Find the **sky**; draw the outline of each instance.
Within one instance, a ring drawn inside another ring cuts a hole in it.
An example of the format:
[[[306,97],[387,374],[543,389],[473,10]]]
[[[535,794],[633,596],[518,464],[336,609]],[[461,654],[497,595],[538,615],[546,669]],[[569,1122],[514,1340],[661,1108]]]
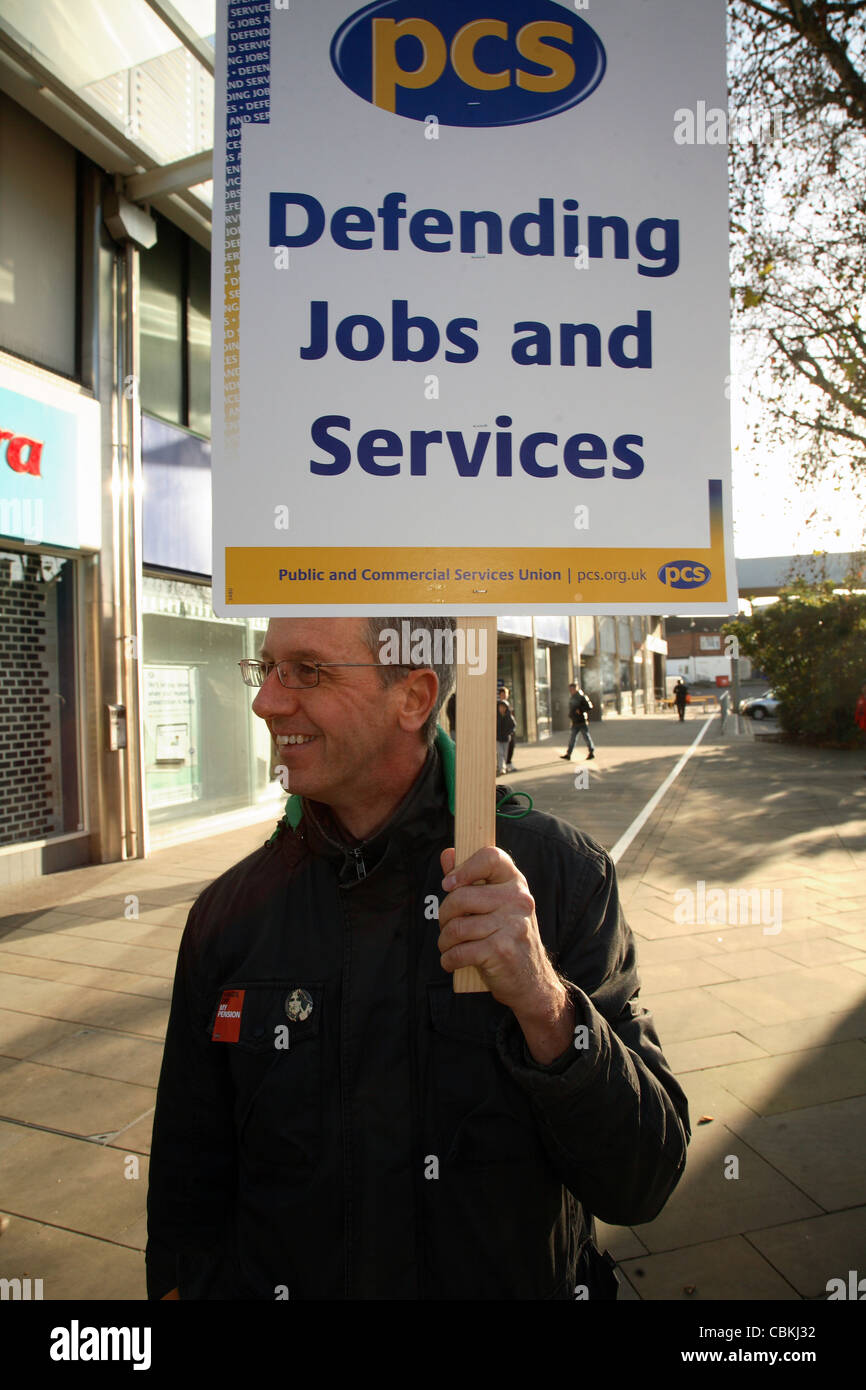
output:
[[[849,552],[866,548],[866,514],[853,503],[850,487],[842,476],[807,488],[799,482],[795,443],[788,450],[754,446],[750,429],[760,422],[759,408],[746,391],[752,368],[748,367],[745,353],[735,337],[732,341],[731,425],[732,429],[732,477],[735,555],[743,558],[780,555],[810,554],[814,551]]]

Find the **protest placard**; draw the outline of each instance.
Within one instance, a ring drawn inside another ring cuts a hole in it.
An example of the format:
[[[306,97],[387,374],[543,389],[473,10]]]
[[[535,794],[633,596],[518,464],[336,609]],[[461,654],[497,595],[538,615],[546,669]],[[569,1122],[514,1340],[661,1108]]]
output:
[[[682,115],[725,107],[724,0],[601,0],[571,5],[548,0],[385,0],[359,8],[348,0],[221,0],[218,51],[214,226],[214,602],[219,614],[498,613],[726,612],[737,606],[731,545],[726,144],[714,142],[714,126]]]

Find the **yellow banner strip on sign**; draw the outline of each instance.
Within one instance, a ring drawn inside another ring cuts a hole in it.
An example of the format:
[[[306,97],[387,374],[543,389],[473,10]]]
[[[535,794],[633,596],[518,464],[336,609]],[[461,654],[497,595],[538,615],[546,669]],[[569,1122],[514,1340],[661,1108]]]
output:
[[[658,571],[672,559],[670,549],[619,550],[439,547],[433,548],[230,547],[226,549],[226,602],[237,605],[310,603],[380,604],[393,601],[454,605],[528,604],[658,603],[664,608],[695,601],[724,602],[727,596],[723,556],[721,571],[710,549],[690,552],[688,566],[692,577],[708,570],[710,577],[696,587],[686,572],[687,587],[672,586],[659,580]]]
[[[226,604],[275,606],[297,604],[377,605],[392,602],[442,605],[449,608],[475,605],[536,605],[656,604],[663,610],[700,603],[724,603],[727,598],[721,483],[710,481],[710,546],[702,549],[550,547],[226,547]]]

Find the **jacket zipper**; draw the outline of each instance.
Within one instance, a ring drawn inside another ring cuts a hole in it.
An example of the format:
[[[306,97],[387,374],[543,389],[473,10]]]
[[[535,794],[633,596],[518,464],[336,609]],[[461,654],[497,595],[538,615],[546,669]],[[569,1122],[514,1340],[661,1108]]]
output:
[[[347,851],[347,857],[350,856],[354,861],[355,868],[358,881],[363,880],[367,875],[362,850],[359,848],[353,848]]]
[[[417,920],[423,920],[420,913],[411,911],[408,932],[409,1037],[411,1102],[411,1149],[414,1166],[413,1199],[414,1211],[416,1264],[416,1296],[420,1301],[424,1297],[426,1257],[423,1220],[424,1206],[422,1192],[423,1184],[421,1180],[422,1158],[422,1127],[420,1109],[420,1095],[417,1028],[417,998],[420,948],[421,944]]]
[[[338,899],[341,910],[343,933],[342,968],[342,987],[341,992],[339,1058],[341,1120],[342,1128],[344,1220],[344,1296],[348,1301],[353,1296],[353,1170],[350,1121],[351,1111],[349,1079],[351,1075],[351,1067],[346,1040],[351,1034],[349,1025],[351,962],[351,933],[348,910],[338,886]]]

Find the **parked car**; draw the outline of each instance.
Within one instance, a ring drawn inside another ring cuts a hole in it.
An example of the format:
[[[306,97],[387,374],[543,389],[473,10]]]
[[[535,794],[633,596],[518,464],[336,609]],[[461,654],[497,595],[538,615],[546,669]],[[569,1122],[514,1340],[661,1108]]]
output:
[[[772,690],[767,690],[762,695],[741,701],[739,707],[739,712],[756,720],[776,717],[781,703]]]

